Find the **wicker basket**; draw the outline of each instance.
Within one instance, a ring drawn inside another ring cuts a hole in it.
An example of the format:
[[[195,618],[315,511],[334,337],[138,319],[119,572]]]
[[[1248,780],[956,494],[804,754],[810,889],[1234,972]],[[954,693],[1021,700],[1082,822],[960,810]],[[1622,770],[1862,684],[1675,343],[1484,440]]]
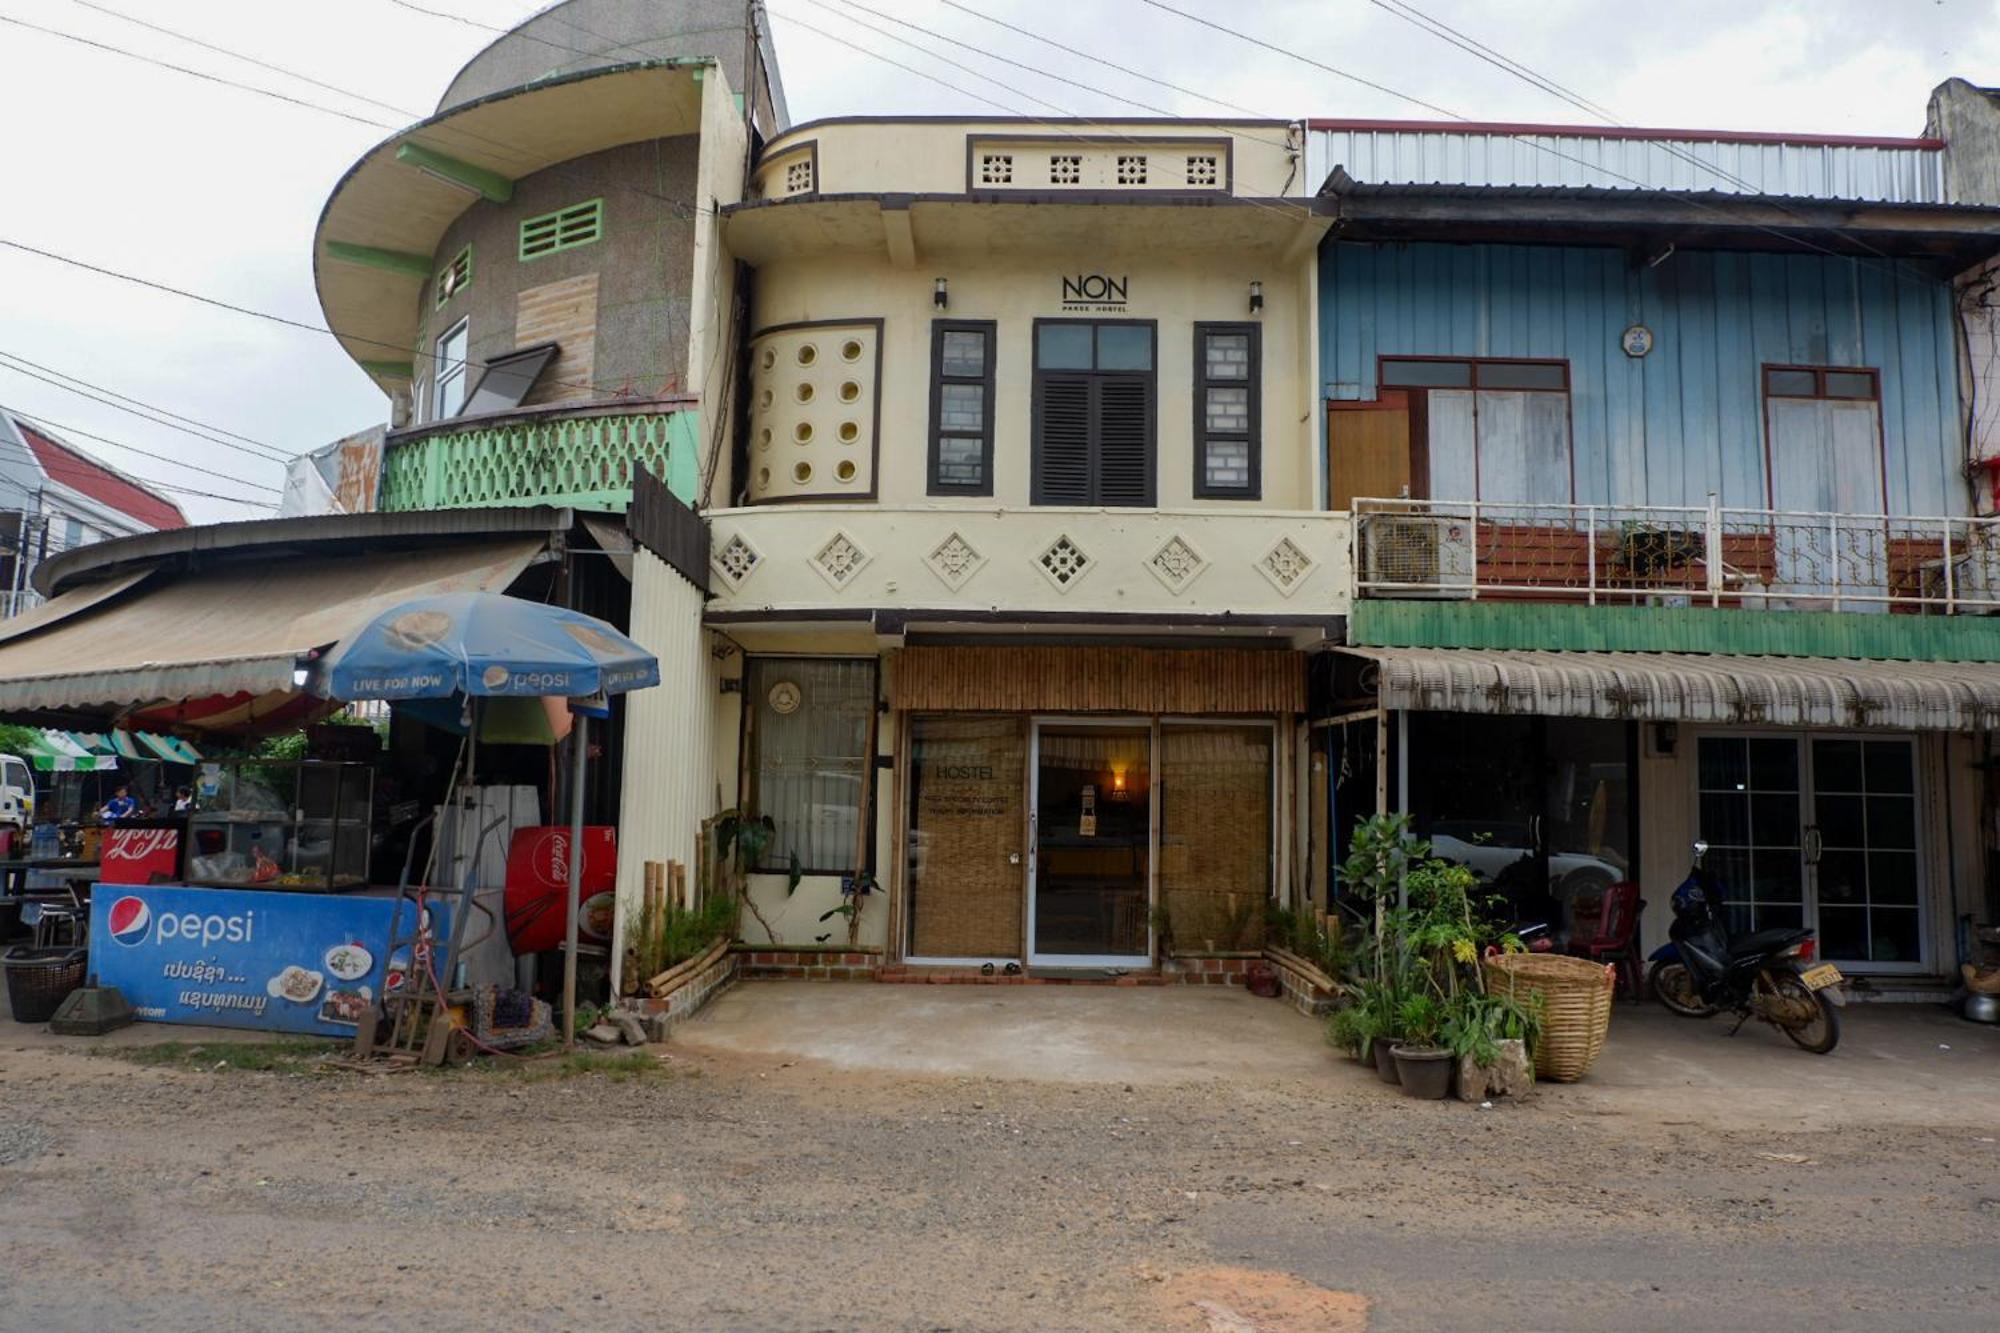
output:
[[[1608,1030],[1615,987],[1615,970],[1610,966],[1564,955],[1523,953],[1489,956],[1486,960],[1488,990],[1495,995],[1512,995],[1528,1005],[1541,996],[1541,1035],[1535,1053],[1536,1075],[1558,1082],[1575,1082],[1586,1073],[1602,1049]]]

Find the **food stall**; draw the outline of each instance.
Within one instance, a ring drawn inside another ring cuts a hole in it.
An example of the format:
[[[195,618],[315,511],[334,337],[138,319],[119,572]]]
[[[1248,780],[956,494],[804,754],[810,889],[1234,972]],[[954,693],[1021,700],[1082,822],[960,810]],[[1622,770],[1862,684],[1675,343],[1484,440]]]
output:
[[[207,762],[197,768],[191,808],[176,818],[157,817],[109,827],[103,839],[99,886],[91,902],[91,972],[99,984],[118,987],[141,1019],[351,1036],[376,999],[402,982],[415,959],[386,949],[397,890],[371,887],[374,767],[365,762],[250,758]],[[440,924],[444,906],[426,903]]]

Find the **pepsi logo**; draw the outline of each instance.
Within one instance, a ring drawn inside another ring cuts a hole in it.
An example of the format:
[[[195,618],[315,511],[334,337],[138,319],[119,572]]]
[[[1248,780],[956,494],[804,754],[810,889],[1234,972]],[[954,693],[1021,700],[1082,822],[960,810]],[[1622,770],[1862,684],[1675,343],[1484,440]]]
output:
[[[112,938],[121,945],[137,945],[146,938],[151,924],[151,912],[146,902],[138,897],[128,896],[116,900],[109,909],[107,921]]]

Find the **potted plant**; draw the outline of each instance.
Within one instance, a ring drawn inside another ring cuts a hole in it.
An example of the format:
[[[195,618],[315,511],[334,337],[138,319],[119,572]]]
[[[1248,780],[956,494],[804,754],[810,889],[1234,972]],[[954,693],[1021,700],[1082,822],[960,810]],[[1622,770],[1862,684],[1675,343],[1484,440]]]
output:
[[[1540,1035],[1540,1015],[1538,1002],[1524,1003],[1512,996],[1465,992],[1442,1030],[1442,1039],[1455,1058],[1460,1098],[1479,1101],[1490,1095],[1522,1096],[1533,1086],[1533,1052]]]
[[[1426,991],[1409,995],[1403,1001],[1398,1012],[1401,1040],[1391,1051],[1405,1094],[1422,1099],[1442,1099],[1450,1093],[1454,1058],[1452,1051],[1442,1043],[1442,1032],[1452,1013],[1452,1002]]]

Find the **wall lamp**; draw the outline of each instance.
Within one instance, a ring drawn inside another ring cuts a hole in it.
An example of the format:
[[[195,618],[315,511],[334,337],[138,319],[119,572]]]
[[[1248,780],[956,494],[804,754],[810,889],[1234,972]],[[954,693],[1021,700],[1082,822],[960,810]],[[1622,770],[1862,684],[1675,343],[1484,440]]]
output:
[[[948,307],[947,279],[941,276],[934,279],[933,303],[936,308],[943,309]]]
[[[1261,313],[1264,306],[1264,299],[1261,281],[1252,281],[1249,285],[1249,309],[1254,314]]]
[[[312,684],[314,678],[316,653],[310,653],[305,655],[295,658],[292,674],[293,689],[304,691]]]

